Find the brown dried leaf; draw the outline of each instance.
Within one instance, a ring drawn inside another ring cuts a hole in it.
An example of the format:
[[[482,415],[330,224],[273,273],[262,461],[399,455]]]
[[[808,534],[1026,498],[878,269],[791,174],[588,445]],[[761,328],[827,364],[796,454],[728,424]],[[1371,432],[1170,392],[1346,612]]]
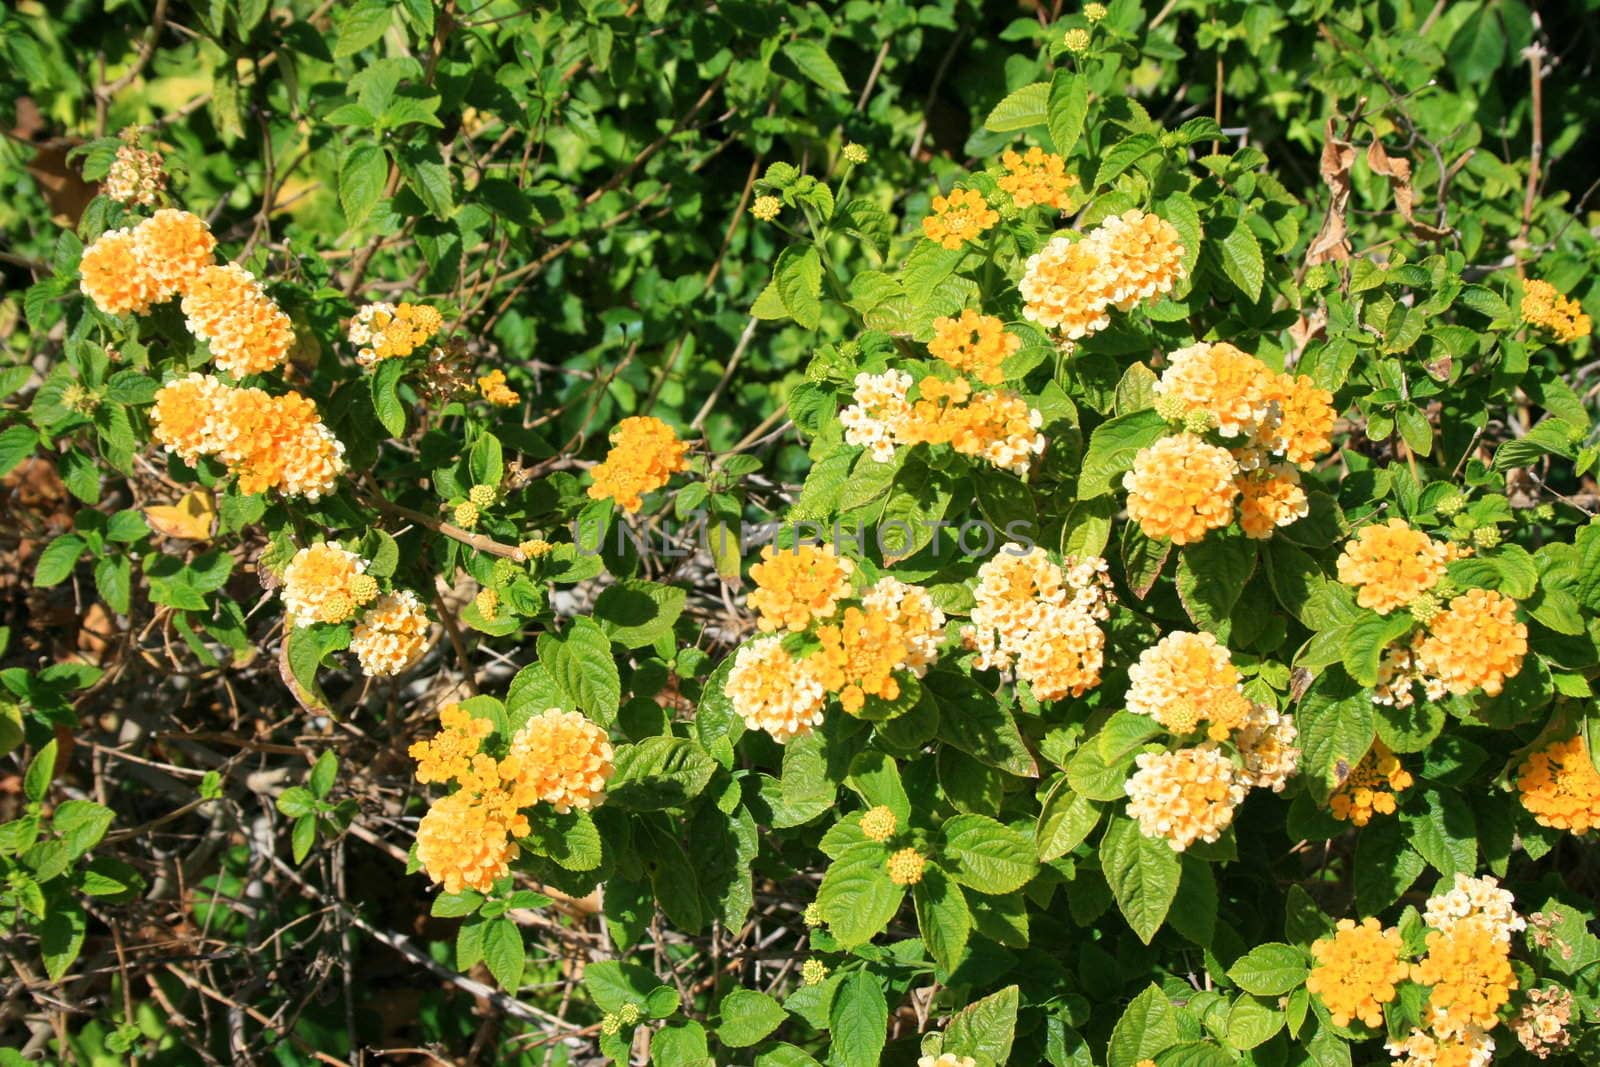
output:
[[[1305,261],[1308,266],[1331,261],[1350,259],[1351,251],[1346,221],[1346,214],[1351,191],[1351,169],[1355,156],[1354,147],[1337,135],[1337,117],[1330,117],[1326,122],[1325,142],[1320,165],[1320,173],[1331,194],[1329,207],[1320,230],[1308,248]]]
[[[1410,226],[1414,236],[1424,240],[1439,240],[1450,235],[1453,231],[1449,228],[1438,228],[1415,218],[1415,192],[1412,182],[1411,161],[1402,157],[1392,157],[1387,154],[1380,141],[1374,140],[1369,146],[1367,153],[1368,164],[1374,172],[1388,178],[1395,200],[1397,210]]]

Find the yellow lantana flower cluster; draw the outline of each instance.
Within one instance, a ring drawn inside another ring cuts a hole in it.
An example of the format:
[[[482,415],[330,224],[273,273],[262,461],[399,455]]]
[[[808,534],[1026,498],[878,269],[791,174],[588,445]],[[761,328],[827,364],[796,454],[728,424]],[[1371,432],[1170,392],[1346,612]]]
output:
[[[1453,1037],[1443,1038],[1427,1030],[1414,1028],[1404,1040],[1390,1039],[1384,1046],[1393,1058],[1390,1067],[1487,1067],[1493,1061],[1494,1041],[1486,1032],[1473,1029]]]
[[[1414,779],[1391,749],[1380,740],[1374,740],[1373,745],[1329,798],[1329,808],[1335,818],[1364,828],[1375,814],[1392,815],[1396,810],[1396,795],[1414,785]]]
[[[441,710],[441,733],[412,745],[409,754],[418,761],[417,777],[422,783],[456,783],[460,789],[432,804],[417,829],[417,858],[433,882],[443,884],[447,892],[488,889],[495,880],[509,873],[509,860],[514,853],[513,839],[532,832],[524,809],[543,802],[564,813],[574,808],[589,809],[603,797],[605,785],[613,772],[613,751],[604,731],[577,712],[551,708],[530,719],[509,742],[505,757],[497,759],[481,750],[493,729],[452,703]]]
[[[1179,546],[1200,541],[1209,531],[1229,525],[1234,516],[1233,504],[1240,492],[1235,480],[1239,469],[1228,451],[1187,432],[1164,437],[1137,453],[1132,469],[1124,476],[1123,484],[1128,493],[1128,515],[1149,538],[1167,538]]]
[[[1528,627],[1516,619],[1516,602],[1495,590],[1471,589],[1453,598],[1444,611],[1428,623],[1426,635],[1416,644],[1416,660],[1424,674],[1437,679],[1452,694],[1463,695],[1480,688],[1490,697],[1500,694],[1506,680],[1520,672],[1528,647]]]
[[[1077,176],[1066,172],[1064,159],[1060,155],[1045,152],[1035,145],[1022,154],[1009,149],[1002,154],[1002,162],[1006,172],[996,182],[1002,190],[1010,194],[1016,206],[1023,209],[1038,205],[1062,212],[1071,211],[1070,191],[1078,185]]]
[[[1382,1005],[1394,1000],[1399,985],[1409,977],[1410,967],[1404,960],[1405,947],[1399,931],[1393,928],[1383,929],[1377,919],[1368,917],[1359,924],[1349,918],[1338,921],[1334,935],[1317,940],[1310,949],[1315,962],[1306,981],[1307,990],[1320,998],[1328,1010],[1335,1025],[1348,1027],[1355,1019],[1373,1028],[1383,1024]]]
[[[976,667],[1014,673],[1018,681],[1027,683],[1038,701],[1051,701],[1078,696],[1100,684],[1106,637],[1098,623],[1108,618],[1115,599],[1105,560],[1099,557],[1069,557],[1058,565],[1043,548],[1008,544],[979,568],[970,623],[960,631],[964,646],[977,650]]]
[[[1521,802],[1540,825],[1583,834],[1600,824],[1600,778],[1582,735],[1552,742],[1527,756],[1517,770],[1516,784]]]
[[[1003,321],[997,317],[983,314],[968,308],[958,318],[940,317],[933,320],[934,338],[927,344],[931,354],[961,372],[970,374],[983,384],[996,385],[1004,379],[1003,361],[1021,348],[1021,338],[1005,331]]]
[[[851,576],[855,570],[854,561],[840,555],[833,546],[802,543],[789,550],[769,545],[763,547],[760,562],[752,566],[750,576],[756,587],[747,597],[748,606],[759,613],[758,626],[765,633],[781,630],[800,632],[808,629],[813,622],[833,616],[840,600],[847,598],[852,591]]]
[[[1136,820],[1145,836],[1165,838],[1174,851],[1184,851],[1197,840],[1214,843],[1231,823],[1237,807],[1250,788],[1234,761],[1216,743],[1206,742],[1196,746],[1169,751],[1139,753],[1135,760],[1137,769],[1125,784],[1129,815]]]
[[[476,379],[477,389],[482,397],[492,405],[503,407],[513,406],[520,402],[520,394],[508,386],[506,376],[503,370],[495,369]]]
[[[382,595],[358,619],[353,628],[350,647],[365,674],[374,677],[388,677],[401,673],[420,657],[426,648],[430,624],[425,610],[416,595],[407,589]]]
[[[1045,328],[1059,330],[1068,340],[1077,340],[1107,327],[1111,307],[1125,312],[1138,303],[1168,293],[1187,274],[1182,263],[1185,251],[1175,227],[1159,217],[1132,210],[1109,219],[1076,243],[1065,237],[1054,238],[1039,252],[1029,258],[1019,288],[1024,301],[1024,316]]]
[[[385,359],[408,357],[435,336],[443,326],[442,315],[432,306],[403,302],[397,305],[389,302],[376,302],[361,307],[352,319],[347,332],[347,341],[357,347],[357,362],[368,370]]]
[[[1525,282],[1521,313],[1523,320],[1550,333],[1559,341],[1571,343],[1590,334],[1592,326],[1590,317],[1583,312],[1578,302],[1562,295],[1550,283],[1537,279],[1530,279]]]
[[[320,541],[298,550],[284,571],[281,593],[286,613],[296,627],[320,623],[337,624],[350,619],[364,606],[374,600],[379,592],[377,581],[366,573],[367,561],[356,553],[325,541]]]
[[[235,388],[208,375],[193,374],[166,384],[157,392],[151,416],[154,439],[190,464],[202,456],[215,456],[237,477],[240,491],[249,495],[275,488],[287,496],[303,496],[313,501],[332,491],[345,470],[344,447],[320,420],[314,402],[295,392],[275,396],[257,388]]]
[[[734,709],[750,729],[764,730],[781,744],[822,724],[826,695],[817,666],[810,658],[796,658],[784,646],[782,637],[766,635],[742,646],[736,654],[725,684],[725,691]]]
[[[613,499],[625,512],[634,513],[641,508],[643,495],[666,485],[673,474],[688,469],[688,444],[680,440],[667,424],[653,416],[634,416],[622,419],[609,434],[611,447],[604,461],[591,469],[593,484],[586,490],[592,499]]]
[[[963,244],[980,236],[999,221],[999,215],[988,204],[981,193],[972,189],[956,189],[944,196],[934,196],[932,202],[933,213],[922,220],[924,235],[949,250],[959,249]]]
[[[206,266],[188,282],[181,303],[188,329],[197,338],[208,342],[215,365],[237,377],[269,371],[286,362],[295,340],[291,320],[275,303],[252,274],[236,264]]]
[[[80,289],[106,314],[146,314],[154,306],[186,292],[190,284],[214,262],[215,239],[204,220],[190,213],[174,209],[163,209],[133,227],[107,231],[87,247],[80,260]]]
[[[891,462],[898,446],[947,444],[959,453],[984,460],[997,467],[1025,476],[1035,457],[1043,452],[1045,441],[1039,431],[1043,417],[1017,393],[1003,389],[974,393],[965,378],[947,382],[929,374],[917,384],[918,400],[909,400],[912,378],[904,371],[890,370],[880,374],[857,374],[852,404],[840,412],[846,443],[866,447],[876,462]]]
[[[1228,650],[1211,633],[1173,632],[1142,652],[1137,662],[1128,668],[1129,687],[1125,701],[1128,711],[1151,716],[1171,733],[1180,737],[1190,735],[1206,723],[1206,737],[1221,742],[1248,722],[1252,703],[1244,696],[1242,680]]]
[[[1391,518],[1387,522],[1364,525],[1346,545],[1336,564],[1339,581],[1355,588],[1358,605],[1385,615],[1410,603],[1433,588],[1444,575],[1449,558],[1448,546],[1409,526],[1402,518]]]

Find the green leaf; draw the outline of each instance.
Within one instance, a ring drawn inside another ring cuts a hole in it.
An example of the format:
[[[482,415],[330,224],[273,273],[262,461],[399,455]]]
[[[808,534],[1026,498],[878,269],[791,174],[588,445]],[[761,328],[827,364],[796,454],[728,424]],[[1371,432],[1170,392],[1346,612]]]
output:
[[[103,556],[96,561],[94,569],[95,588],[104,602],[117,614],[126,615],[131,608],[131,564],[128,557],[121,555]]]
[[[27,426],[13,425],[0,432],[0,477],[8,474],[33,452],[39,442],[38,434]]]
[[[698,1023],[690,1021],[670,1024],[651,1036],[648,1063],[689,1067],[712,1067],[713,1063],[709,1055],[705,1028]]]
[[[1159,143],[1153,135],[1140,133],[1126,138],[1101,155],[1098,169],[1092,187],[1093,191],[1103,189],[1145,156],[1159,147]]]
[[[367,219],[382,197],[388,175],[387,159],[382,148],[370,142],[357,142],[347,147],[340,162],[338,193],[347,228],[356,229]],[[400,433],[391,428],[391,433]]]
[[[1449,881],[1458,873],[1472,875],[1477,871],[1478,846],[1476,821],[1472,809],[1459,794],[1452,790],[1442,790],[1431,786],[1421,790],[1420,806],[1414,799],[1400,815],[1402,823],[1408,830],[1410,845]]]
[[[880,981],[868,970],[857,970],[843,979],[835,995],[829,1014],[832,1059],[842,1067],[877,1067],[886,1041],[888,1017],[888,1006]]]
[[[931,672],[924,681],[924,691],[932,694],[940,710],[940,737],[985,763],[1019,777],[1035,777],[1039,768],[1021,736],[1011,711],[1000,703],[994,694],[963,675],[943,671]]]
[[[903,898],[903,889],[889,879],[886,869],[887,851],[877,843],[863,842],[846,848],[827,868],[816,898],[823,919],[832,935],[846,948],[866,943],[883,930],[899,909]]]
[[[1382,656],[1389,646],[1410,632],[1416,623],[1407,613],[1399,612],[1386,616],[1364,611],[1345,627],[1342,643],[1342,665],[1354,681],[1368,688],[1377,684]]]
[[[946,973],[954,971],[964,952],[972,927],[972,917],[962,890],[950,880],[940,868],[931,864],[925,868],[922,880],[913,886],[912,895],[919,928],[929,953]]]
[[[1146,837],[1132,819],[1119,816],[1111,821],[1100,845],[1100,854],[1103,871],[1121,912],[1140,939],[1148,945],[1162,924],[1177,894],[1181,875],[1181,861],[1165,839]]]
[[[497,918],[486,924],[483,935],[483,960],[502,989],[514,994],[521,985],[525,962],[525,950],[520,930],[515,923],[505,918]]]
[[[719,1006],[721,1020],[716,1029],[718,1040],[732,1048],[746,1048],[763,1040],[783,1022],[787,1013],[776,1000],[764,993],[742,988],[733,990],[724,997]]]
[[[1088,103],[1088,78],[1063,68],[1055,71],[1050,84],[1048,99],[1048,125],[1056,152],[1064,158],[1069,157],[1076,146],[1084,127]]]
[[[1157,985],[1151,984],[1131,1002],[1113,1028],[1107,1050],[1107,1067],[1134,1067],[1141,1060],[1154,1058],[1180,1041],[1177,1021],[1168,997]]]
[[[47,916],[38,928],[40,942],[39,948],[48,977],[53,981],[59,981],[79,956],[85,937],[87,921],[85,912],[80,904],[69,896],[54,894],[49,899]]]
[[[1027,835],[986,816],[975,814],[962,814],[949,819],[944,826],[944,855],[949,862],[952,878],[977,892],[993,895],[1009,893],[1024,886],[1036,874],[1035,849]]]
[[[1019,986],[1012,984],[968,1005],[952,1016],[945,1030],[945,1050],[961,1056],[983,1057],[987,1061],[999,1064],[1010,1063],[1020,999]]]
[[[1226,640],[1231,627],[1230,617],[1256,566],[1258,542],[1232,530],[1215,531],[1200,542],[1182,547],[1176,577],[1178,593],[1187,613],[1197,626]]]
[[[432,214],[441,219],[448,219],[455,210],[449,170],[443,162],[437,145],[430,144],[426,146],[410,145],[401,150],[397,163],[409,186]]]
[[[497,437],[490,433],[484,433],[475,440],[468,455],[468,471],[475,484],[498,488],[504,476],[503,446]]]
[[[406,372],[406,361],[401,359],[381,360],[368,379],[375,413],[382,426],[395,438],[404,437],[407,419],[405,406],[398,394],[398,383]]]
[[[36,753],[25,774],[23,782],[24,795],[30,802],[41,803],[44,799],[54,774],[58,748],[57,741],[52,739]]]
[[[602,960],[589,963],[583,970],[583,982],[595,1004],[605,1013],[615,1012],[630,1004],[642,1008],[647,997],[660,983],[652,972],[636,964],[612,960]]]
[[[673,626],[684,609],[688,592],[683,587],[633,579],[624,579],[602,591],[594,604],[593,615],[610,640],[627,648],[642,648],[671,635]]]
[[[68,850],[69,859],[78,859],[102,840],[114,817],[111,809],[94,802],[73,799],[62,802],[52,816],[52,827],[57,833],[62,835]]]
[[[689,739],[672,736],[655,736],[633,745],[622,745],[617,748],[614,761],[615,772],[607,787],[607,800],[629,810],[644,811],[681,807],[701,793],[717,769],[717,762],[697,743]]]
[[[551,678],[571,706],[587,712],[603,723],[613,723],[620,704],[621,684],[616,663],[611,654],[611,642],[597,623],[588,618],[576,618],[564,635],[542,634],[537,641],[539,661],[548,669]]]
[[[1375,732],[1371,700],[1364,690],[1338,671],[1330,671],[1317,678],[1300,701],[1295,715],[1302,752],[1301,772],[1308,782],[1313,799],[1320,803],[1345,779],[1371,747]]]
[[[442,918],[457,918],[474,914],[484,901],[484,896],[471,890],[463,890],[457,893],[442,893],[433,900],[430,910],[431,915]]]
[[[77,534],[65,534],[54,539],[40,552],[35,566],[34,583],[38,588],[49,588],[59,584],[71,575],[86,546],[85,540]]]
[[[1263,254],[1258,240],[1252,230],[1242,221],[1235,221],[1230,231],[1218,244],[1223,270],[1232,283],[1253,302],[1260,298],[1265,278],[1265,267]]]
[[[317,817],[308,814],[295,820],[291,833],[292,858],[295,864],[303,864],[315,842]]]
[[[334,783],[338,767],[338,758],[330,748],[320,754],[313,766],[308,781],[308,786],[313,795],[319,799],[326,799]]]
[[[315,797],[309,790],[303,787],[296,786],[285,789],[275,800],[275,807],[282,814],[291,819],[297,819],[310,814],[315,810]]]
[[[1261,996],[1281,996],[1303,983],[1308,973],[1308,969],[1303,952],[1292,946],[1277,942],[1268,942],[1252,949],[1228,970],[1228,977],[1245,992]]]
[[[1114,417],[1098,426],[1091,435],[1079,475],[1078,492],[1079,499],[1089,499],[1110,493],[1120,486],[1121,476],[1132,468],[1136,454],[1165,435],[1168,429],[1167,423],[1152,408]]]
[[[784,44],[781,50],[783,55],[791,61],[800,73],[827,91],[840,94],[848,94],[849,87],[842,73],[823,45],[811,39],[801,38]]]
[[[1083,842],[1098,824],[1101,816],[1101,807],[1097,802],[1074,791],[1066,777],[1062,777],[1051,790],[1042,804],[1036,831],[1036,850],[1040,862],[1047,863],[1069,853]]]
[[[338,30],[333,52],[335,60],[348,57],[377,42],[391,26],[391,6],[384,0],[363,0],[363,2],[345,10],[338,20]]]
[[[985,128],[993,132],[1012,132],[1046,124],[1049,119],[1049,100],[1051,89],[1049,83],[1037,82],[1018,89],[1010,93],[993,108],[985,121]]]
[[[819,298],[822,280],[822,266],[818,250],[810,243],[787,246],[780,254],[774,269],[774,283],[789,313],[799,325],[808,330],[815,330],[820,323],[822,307]]]

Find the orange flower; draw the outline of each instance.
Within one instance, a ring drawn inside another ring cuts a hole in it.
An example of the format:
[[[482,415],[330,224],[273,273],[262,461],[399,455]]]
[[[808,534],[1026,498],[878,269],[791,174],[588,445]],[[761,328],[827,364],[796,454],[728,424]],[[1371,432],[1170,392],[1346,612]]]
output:
[[[1591,333],[1591,319],[1582,310],[1578,302],[1563,296],[1549,283],[1541,280],[1530,279],[1525,282],[1521,313],[1523,320],[1547,331],[1564,343],[1571,343]]]
[[[214,265],[215,239],[204,219],[185,211],[163,208],[134,229],[135,254],[146,276],[153,303],[163,302],[176,295],[185,293],[205,269]]]
[[[768,633],[782,629],[798,632],[807,629],[813,621],[832,617],[838,601],[851,593],[850,575],[855,571],[855,564],[831,546],[800,544],[791,549],[781,549],[769,544],[762,549],[760,562],[751,567],[750,576],[756,587],[747,597],[748,607],[759,613],[758,627]]]
[[[1129,687],[1126,697],[1127,710],[1150,716],[1176,736],[1192,734],[1202,722],[1208,722],[1207,736],[1216,741],[1226,740],[1230,732],[1242,728],[1251,716],[1251,703],[1245,698],[1240,675],[1232,663],[1229,651],[1210,633],[1173,632],[1142,652],[1138,661],[1128,668]]]
[[[1183,545],[1200,541],[1208,531],[1228,525],[1233,520],[1233,502],[1240,492],[1235,480],[1238,465],[1226,450],[1209,444],[1189,432],[1163,438],[1137,454],[1132,471],[1124,476],[1124,485],[1128,492],[1128,515],[1149,538],[1170,538],[1174,544]]]
[[[1239,491],[1239,522],[1244,534],[1255,539],[1271,539],[1277,527],[1289,525],[1309,514],[1309,502],[1294,466],[1278,465],[1265,470],[1241,474],[1235,483]]]
[[[293,326],[286,314],[270,299],[254,276],[236,264],[208,265],[196,271],[187,283],[181,304],[190,331],[198,339],[208,342],[214,362],[221,369],[237,377],[269,371],[285,362],[294,342]]]
[[[1271,411],[1272,372],[1258,359],[1226,342],[1210,343],[1203,342],[1172,352],[1168,357],[1168,364],[1155,387],[1156,395],[1180,405],[1183,412],[1203,412],[1213,416],[1218,433],[1225,437],[1252,436],[1259,430]]]
[[[839,694],[842,707],[852,715],[862,712],[868,695],[891,701],[899,697],[901,689],[893,671],[904,666],[912,652],[902,629],[885,612],[848,607],[837,623],[821,627],[817,634],[822,648],[810,658],[816,661],[822,683],[827,690]]]
[[[1009,149],[1002,154],[1002,161],[1007,173],[998,179],[999,187],[1011,195],[1017,207],[1025,209],[1038,204],[1064,213],[1072,208],[1069,191],[1079,183],[1077,177],[1065,172],[1065,162],[1061,156],[1045,152],[1037,146],[1028,148],[1025,156]]]
[[[1401,608],[1432,588],[1444,574],[1447,561],[1447,546],[1412,528],[1402,519],[1393,518],[1384,523],[1365,526],[1347,544],[1337,561],[1337,571],[1340,582],[1357,588],[1357,603],[1383,615]]]
[[[1214,843],[1231,823],[1236,808],[1248,791],[1248,786],[1229,757],[1209,741],[1196,747],[1167,752],[1144,752],[1136,757],[1137,770],[1124,784],[1129,799],[1128,812],[1146,836],[1165,838],[1173,851],[1184,851],[1197,840]]]
[[[971,309],[964,309],[959,318],[938,317],[932,322],[935,336],[928,346],[930,353],[958,370],[971,374],[983,383],[993,385],[1003,381],[1002,362],[1021,347],[1021,338],[1004,331],[1004,322],[995,316],[982,315]]]
[[[1428,1001],[1433,1030],[1450,1037],[1473,1028],[1489,1030],[1499,1023],[1498,1011],[1509,1002],[1511,991],[1519,987],[1509,959],[1510,941],[1497,939],[1491,920],[1480,914],[1458,921],[1448,932],[1436,930],[1426,934],[1427,955],[1411,969],[1411,980],[1431,987]]]
[[[127,228],[107,231],[84,250],[79,265],[81,290],[100,310],[110,315],[145,314],[150,308],[153,298],[150,279],[138,261],[133,231]]]
[[[1042,548],[1007,544],[979,569],[970,624],[962,629],[962,642],[977,650],[976,668],[1015,671],[1017,679],[1028,684],[1037,700],[1049,701],[1078,696],[1100,684],[1106,636],[1096,623],[1109,617],[1113,595],[1105,561],[1099,557],[1068,557],[1064,567],[1055,563]]]
[[[520,402],[520,394],[508,387],[503,370],[495,369],[477,379],[477,387],[481,395],[492,405],[504,407],[513,406]]]
[[[442,315],[431,306],[402,302],[398,306],[384,301],[362,306],[352,320],[347,333],[348,342],[358,347],[357,362],[368,369],[384,359],[408,357],[433,337],[443,327]]]
[[[433,803],[419,824],[416,837],[416,856],[433,883],[442,883],[446,892],[457,893],[465,889],[487,892],[495,881],[509,874],[509,861],[516,852],[511,838],[525,836],[532,831],[527,821],[504,791],[492,790],[479,794],[463,789]]]
[[[1105,328],[1110,322],[1109,312],[1110,296],[1117,280],[1113,275],[1098,244],[1089,239],[1074,242],[1064,237],[1055,237],[1028,259],[1019,289],[1024,301],[1023,316],[1047,329],[1058,329],[1068,340],[1076,340]]]
[[[1101,249],[1114,282],[1108,300],[1120,310],[1127,311],[1136,303],[1165,295],[1186,275],[1182,262],[1186,250],[1175,227],[1158,216],[1133,209],[1118,216],[1107,217],[1091,237]]]
[[[1392,815],[1397,809],[1395,796],[1413,785],[1414,779],[1391,750],[1380,740],[1374,740],[1371,748],[1329,798],[1329,808],[1334,817],[1361,827],[1367,825],[1374,814]]]
[[[1416,660],[1424,673],[1439,680],[1449,692],[1460,696],[1481,687],[1488,696],[1499,695],[1506,680],[1520,672],[1528,647],[1526,625],[1516,620],[1516,603],[1495,590],[1473,589],[1453,598],[1445,611],[1429,623],[1428,634],[1416,647]]]
[[[1394,1001],[1398,984],[1408,977],[1411,968],[1403,961],[1404,942],[1395,928],[1383,929],[1376,918],[1367,918],[1359,926],[1351,919],[1340,920],[1333,935],[1317,940],[1311,949],[1315,963],[1306,981],[1306,990],[1320,997],[1337,1026],[1349,1026],[1356,1018],[1371,1028],[1383,1026],[1382,1005]]]
[[[201,456],[214,454],[220,446],[215,436],[217,413],[230,389],[214,377],[193,373],[184,378],[168,382],[157,391],[150,415],[154,439],[186,463],[194,465]]]
[[[725,691],[734,709],[750,729],[764,730],[781,745],[796,736],[808,733],[822,722],[826,694],[813,657],[797,659],[783,647],[782,638],[766,635],[739,648],[725,684]]]
[[[935,196],[932,201],[933,214],[923,219],[923,229],[926,237],[950,250],[958,249],[966,242],[977,238],[999,221],[999,214],[990,208],[980,192],[970,189],[954,189],[946,196]]]
[[[429,620],[418,598],[407,589],[382,596],[359,618],[354,627],[350,648],[355,654],[364,673],[370,677],[399,675],[425,651]]]
[[[1600,778],[1583,737],[1576,736],[1554,742],[1528,756],[1518,769],[1516,784],[1522,803],[1540,825],[1582,834],[1600,824]]]
[[[502,777],[513,782],[512,794],[524,803],[546,802],[563,814],[573,808],[588,810],[603,799],[605,787],[614,770],[613,749],[604,730],[578,712],[551,708],[531,718],[516,734],[500,770]]]
[[[352,617],[360,607],[376,598],[378,591],[376,580],[365,574],[367,562],[355,553],[328,542],[317,542],[298,551],[285,569],[281,591],[286,613],[296,627],[317,623],[341,623]]]
[[[1308,469],[1314,461],[1332,448],[1332,431],[1338,413],[1332,406],[1332,393],[1318,387],[1310,376],[1274,375],[1267,393],[1268,399],[1274,404],[1276,412],[1267,429],[1269,450],[1284,457],[1286,462]]]
[[[663,421],[650,416],[635,416],[622,419],[610,433],[611,448],[604,461],[590,471],[594,483],[587,490],[592,499],[613,499],[625,512],[634,513],[642,507],[642,495],[666,485],[674,473],[688,469],[687,446]]]
[[[448,703],[439,711],[441,730],[430,739],[413,743],[407,752],[418,764],[416,775],[418,782],[441,784],[452,782],[463,782],[471,777],[473,759],[480,753],[483,740],[493,733],[493,724],[487,719],[474,717],[457,703]]]

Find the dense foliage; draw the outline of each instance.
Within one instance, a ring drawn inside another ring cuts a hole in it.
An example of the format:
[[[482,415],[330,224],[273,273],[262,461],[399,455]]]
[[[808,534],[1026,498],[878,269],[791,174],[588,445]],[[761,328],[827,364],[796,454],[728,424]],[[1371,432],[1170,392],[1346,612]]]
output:
[[[5,115],[0,405],[0,761],[1,1061],[527,1062],[965,1067],[1580,1063],[1600,1061],[1599,877],[1588,832],[1600,823],[1600,575],[1589,199],[1591,22],[1583,4],[1534,12],[1516,0],[1138,4],[668,3],[150,2],[10,5],[0,16]]]

